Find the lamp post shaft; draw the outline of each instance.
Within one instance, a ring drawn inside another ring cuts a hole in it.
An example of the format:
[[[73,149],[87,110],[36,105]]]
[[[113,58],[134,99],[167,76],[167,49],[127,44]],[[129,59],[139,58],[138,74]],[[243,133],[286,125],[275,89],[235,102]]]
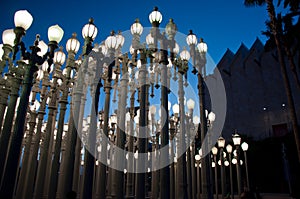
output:
[[[103,132],[104,140],[108,139],[108,135],[109,127],[108,129],[109,109],[110,105],[111,85],[111,77],[107,77],[109,78],[105,80],[104,85],[105,95],[104,114]],[[99,169],[99,173],[96,180],[98,180],[97,184],[96,193],[96,198],[105,198],[106,192],[106,182],[107,176],[106,172],[107,168],[105,164],[103,164],[100,160]],[[102,143],[101,160],[106,161],[107,161],[107,143],[106,141]],[[108,75],[110,74],[111,76],[112,72],[113,63],[110,63],[108,69]]]
[[[11,130],[13,126],[13,122],[12,122],[15,115],[15,108],[16,106],[19,93],[20,85],[22,81],[23,80],[19,77],[15,77],[10,74],[8,78],[8,80],[10,84],[10,96],[9,103],[7,109],[6,115],[5,115],[3,127],[1,132],[1,127],[0,130],[0,135],[1,133],[0,141],[0,152],[1,150],[0,157],[0,178],[2,179],[4,173],[5,165],[8,153],[9,148],[9,142],[11,134]]]
[[[167,66],[168,62],[167,55],[168,52],[164,49],[167,49],[166,41],[164,39],[161,43],[161,51],[160,49],[161,57],[161,89],[161,106],[164,111],[165,109],[165,113],[161,115],[162,126],[161,131],[161,148],[168,146],[169,142],[169,128],[168,101],[168,92],[167,81],[168,77],[167,70]],[[160,170],[160,197],[161,199],[165,199],[170,198],[170,173],[169,166],[167,166],[161,169]],[[169,157],[168,150],[162,150],[160,156],[162,159],[167,160]]]
[[[34,198],[38,199],[42,198],[42,196],[44,188],[46,169],[49,162],[48,163],[49,150],[52,151],[52,146],[50,143],[53,136],[53,125],[55,121],[55,118],[56,114],[55,114],[57,107],[56,108],[57,94],[57,88],[56,90],[57,84],[57,77],[55,77],[54,80],[52,89],[51,94],[51,99],[48,108],[49,109],[47,122],[46,131],[43,136],[44,136],[44,138],[40,147],[40,157],[37,172],[34,191]]]
[[[117,121],[118,122],[117,129],[116,147],[117,147],[123,151],[124,151],[125,145],[125,139],[126,141],[125,133],[126,111],[127,92],[128,90],[128,78],[129,78],[127,70],[127,59],[125,58],[126,60],[122,60],[124,64],[122,68],[123,73],[120,85],[120,89],[119,104],[120,105],[118,110],[119,117]],[[124,198],[124,185],[123,187],[124,179],[124,173],[123,171],[119,171],[114,169],[113,172],[113,177],[116,181],[113,185],[112,193],[112,197],[118,199]],[[125,158],[125,155],[118,150],[115,154],[115,164],[119,165],[124,164],[124,168],[126,168],[124,162]]]
[[[214,155],[214,159],[215,165],[214,169],[215,171],[215,191],[216,199],[218,199],[218,175],[217,166],[217,162],[216,155]]]
[[[130,83],[130,90],[131,94],[130,101],[130,114],[129,131],[130,131],[128,135],[129,136],[128,141],[128,150],[129,154],[128,159],[128,168],[132,168],[134,163],[133,155],[134,151],[134,139],[133,135],[134,129],[134,122],[133,124],[134,116],[134,110],[135,92],[133,83],[134,82]],[[133,187],[134,181],[134,175],[132,172],[128,172],[127,174],[126,193],[126,198],[128,199],[133,198],[133,197],[134,189],[133,191],[134,185]]]
[[[20,153],[24,131],[25,118],[27,110],[28,103],[29,101],[29,97],[33,83],[33,75],[37,68],[34,63],[30,63],[30,66],[26,67],[22,91],[20,98],[20,102],[18,107],[17,114],[15,121],[15,125],[13,130],[11,142],[7,158],[7,161],[4,174],[3,179],[1,186],[0,194],[1,198],[13,198],[14,187],[16,179],[18,165],[20,157]]]
[[[207,154],[208,155],[203,155],[201,162],[201,166],[202,166],[201,170],[202,184],[202,198],[207,199],[212,199],[213,197],[212,191],[211,189],[210,174],[209,155],[208,151],[209,151],[208,147],[208,143],[204,143],[205,135],[206,137],[207,127],[207,121],[205,115],[205,103],[204,82],[203,77],[200,72],[200,69],[198,72],[198,85],[200,105],[200,119],[201,125],[200,123],[201,131],[197,133],[201,135],[201,141],[203,149],[202,150],[203,154]]]
[[[135,189],[136,196],[135,194],[136,199],[143,198],[147,197],[146,196],[145,179],[146,181],[146,161],[145,156],[146,150],[147,120],[147,107],[146,109],[147,103],[146,96],[148,87],[146,84],[146,75],[147,71],[146,66],[146,54],[145,50],[141,50],[141,67],[139,70],[139,78],[140,94],[139,98],[140,102],[140,108],[139,127],[138,150],[142,155],[138,156],[137,166],[136,183],[136,191]]]
[[[239,198],[241,194],[241,178],[240,163],[240,154],[239,147],[237,144],[236,148],[237,154],[237,158],[236,156],[237,160],[236,166],[237,178],[237,182],[238,194]]]
[[[248,189],[249,190],[250,190],[249,177],[248,169],[248,165],[247,154],[245,150],[244,152],[245,163],[246,175],[246,179],[247,185],[246,185]]]
[[[229,164],[230,168],[229,167],[230,171],[230,188],[231,192],[230,190],[231,195],[231,199],[234,199],[233,182],[232,168],[232,164],[231,153],[229,153],[229,160],[230,166]]]
[[[221,168],[221,175],[220,173],[221,177],[221,183],[222,199],[226,198],[225,197],[225,178],[224,165],[223,152],[223,148],[220,148],[220,154],[221,166],[220,170]]]
[[[186,157],[185,148],[186,150],[185,135],[186,130],[185,127],[185,115],[184,104],[184,100],[183,95],[184,97],[183,82],[183,74],[179,74],[178,84],[179,88],[178,95],[179,93],[179,99],[180,127],[180,131],[178,147],[178,154],[182,155],[178,158],[177,177],[177,194],[178,198],[182,198],[183,199],[188,198],[187,187],[187,170],[186,165],[187,167],[186,161]]]

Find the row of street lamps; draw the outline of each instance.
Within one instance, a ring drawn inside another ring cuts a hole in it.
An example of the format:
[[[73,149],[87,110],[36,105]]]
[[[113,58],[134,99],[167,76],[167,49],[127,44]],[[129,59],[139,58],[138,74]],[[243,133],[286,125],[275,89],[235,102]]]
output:
[[[205,114],[205,89],[204,85],[207,45],[191,31],[185,39],[191,51],[184,49],[179,54],[179,46],[175,40],[177,28],[172,18],[162,33],[159,28],[163,17],[156,7],[148,16],[152,27],[146,38],[146,45],[140,41],[144,29],[138,19],[130,27],[132,38],[130,53],[121,53],[126,38],[120,33],[112,32],[102,44],[93,44],[98,32],[92,18],[82,29],[84,43],[81,55],[76,58],[80,45],[75,32],[66,44],[67,57],[58,44],[63,38],[63,30],[57,24],[48,29],[48,45],[37,35],[34,44],[27,50],[22,39],[34,19],[25,9],[15,13],[15,28],[4,31],[2,36],[3,44],[0,49],[0,125],[0,172],[1,176],[0,198],[64,198],[74,190],[80,198],[144,198],[149,195],[147,188],[151,187],[151,198],[191,198],[201,189],[201,198],[212,198],[210,155],[196,158],[201,161],[201,176],[198,170],[197,188],[194,176],[194,158],[196,146],[192,139],[195,131],[199,140],[203,143],[208,127],[216,116],[212,113]],[[185,90],[188,85],[189,61],[192,57],[193,74],[197,75],[199,99],[194,101],[190,99],[185,102]],[[173,115],[169,115],[169,96],[171,83],[178,83],[178,103],[172,107]],[[156,120],[156,108],[148,97],[160,99],[160,120]],[[146,183],[149,161],[151,166],[151,183]],[[110,112],[111,102],[117,103],[116,114]],[[192,115],[195,108],[200,109],[200,118]],[[90,115],[86,115],[86,107],[90,108]],[[204,145],[203,151],[209,151],[208,146]],[[126,151],[126,159],[123,153],[117,151]],[[147,152],[152,152],[151,159]],[[187,150],[191,144],[192,151]],[[239,150],[234,138],[233,142]],[[117,168],[124,164],[123,169]],[[149,151],[149,144],[153,150]]]

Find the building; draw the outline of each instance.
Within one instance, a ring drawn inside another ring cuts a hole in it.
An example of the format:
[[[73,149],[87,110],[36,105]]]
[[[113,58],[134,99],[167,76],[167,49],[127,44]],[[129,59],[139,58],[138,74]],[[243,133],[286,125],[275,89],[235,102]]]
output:
[[[282,136],[292,131],[292,127],[287,105],[287,99],[285,91],[279,63],[277,57],[277,52],[274,50],[268,52],[264,50],[264,46],[261,41],[257,38],[253,44],[249,49],[242,43],[236,53],[228,49],[223,56],[217,66],[223,80],[226,92],[227,102],[227,107],[226,118],[222,134],[226,138],[230,139],[232,133],[236,130],[241,134],[256,140],[274,136]],[[287,68],[297,113],[300,113],[300,93],[294,80],[288,62],[287,63]],[[217,72],[215,68],[214,74],[208,76],[206,81],[214,81]],[[298,124],[300,115],[298,114]],[[297,71],[299,74],[299,67]]]

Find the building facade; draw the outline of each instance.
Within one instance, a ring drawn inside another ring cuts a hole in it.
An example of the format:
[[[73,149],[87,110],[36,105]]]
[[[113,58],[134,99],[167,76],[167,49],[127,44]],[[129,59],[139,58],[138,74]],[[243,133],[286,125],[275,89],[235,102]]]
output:
[[[276,50],[268,52],[264,50],[264,46],[261,41],[257,38],[249,49],[242,43],[236,53],[228,49],[221,59],[212,75],[207,76],[207,81],[217,81],[215,75],[219,72],[223,80],[225,88],[227,101],[227,107],[226,118],[222,134],[226,138],[230,139],[235,130],[242,135],[258,140],[270,137],[282,136],[292,131],[292,127],[288,108],[287,99]],[[300,102],[300,88],[297,87],[295,80],[291,73],[290,66],[286,60],[286,64],[297,114],[299,124]],[[299,73],[299,66],[296,71]],[[298,67],[299,63],[296,62]]]

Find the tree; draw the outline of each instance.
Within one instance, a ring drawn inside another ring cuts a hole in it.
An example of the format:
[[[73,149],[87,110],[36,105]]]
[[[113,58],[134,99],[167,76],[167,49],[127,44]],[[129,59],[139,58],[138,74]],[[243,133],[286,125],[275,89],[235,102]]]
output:
[[[296,112],[290,84],[287,73],[286,64],[284,60],[284,50],[283,43],[282,32],[281,18],[279,19],[277,18],[275,8],[273,1],[274,0],[245,0],[244,3],[247,6],[261,6],[265,4],[267,5],[267,10],[270,21],[270,24],[271,32],[274,38],[278,55],[278,58],[284,83],[285,90],[287,97],[290,115],[292,123],[293,129],[294,139],[295,139],[298,157],[298,161],[300,164],[300,146],[299,127],[298,125]],[[300,1],[298,0],[284,0],[284,6],[289,6],[292,11],[298,10],[299,9]],[[277,1],[280,5],[281,1],[281,0]]]

